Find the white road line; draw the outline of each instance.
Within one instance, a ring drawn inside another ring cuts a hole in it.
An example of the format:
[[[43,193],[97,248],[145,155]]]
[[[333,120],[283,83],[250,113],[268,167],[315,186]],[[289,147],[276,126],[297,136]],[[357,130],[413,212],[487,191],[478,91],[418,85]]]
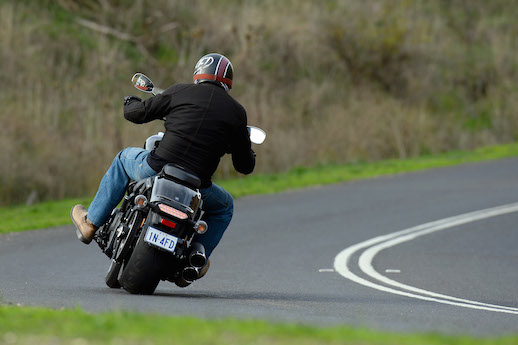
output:
[[[397,269],[387,269],[386,268],[385,273],[401,273],[401,270]]]
[[[333,269],[319,269],[318,271],[322,273],[327,272],[335,272],[335,270]]]
[[[464,224],[484,219],[518,211],[518,202],[493,208],[477,211],[424,224],[390,234],[373,238],[345,249],[335,257],[334,264],[336,272],[348,279],[360,284],[379,290],[418,299],[430,301],[462,307],[505,313],[518,314],[518,308],[509,307],[484,303],[440,294],[406,285],[385,277],[375,270],[372,265],[373,259],[380,251],[404,242],[410,241],[418,237]],[[353,255],[363,250],[366,250],[359,256],[358,266],[368,276],[390,286],[389,287],[375,283],[360,277],[350,271],[348,266]]]

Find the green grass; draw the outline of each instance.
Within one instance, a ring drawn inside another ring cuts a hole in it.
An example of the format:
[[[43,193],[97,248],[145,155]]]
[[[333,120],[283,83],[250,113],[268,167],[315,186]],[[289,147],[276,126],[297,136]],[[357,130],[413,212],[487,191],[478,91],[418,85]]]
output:
[[[174,317],[124,312],[117,312],[93,314],[87,313],[80,309],[56,310],[41,308],[22,308],[11,306],[0,306],[0,344],[82,344],[154,344],[215,344],[229,345],[236,344],[284,344],[288,345],[323,344],[393,345],[439,345],[448,344],[455,345],[476,344],[485,345],[496,344],[501,345],[518,344],[518,336],[486,338],[476,338],[465,336],[452,336],[433,334],[395,334],[348,327],[334,327],[322,328],[293,324],[275,324],[263,321],[230,319],[208,320],[189,317]]]
[[[70,199],[41,203],[29,206],[24,206],[6,207],[0,208],[0,219],[2,219],[0,226],[0,233],[13,232],[35,229],[40,229],[53,227],[71,223],[70,216],[70,210],[72,206],[78,203],[87,204],[92,200],[84,198],[85,199]]]
[[[481,148],[473,151],[458,151],[432,156],[426,156],[408,159],[397,159],[366,163],[358,163],[343,165],[335,165],[331,164],[308,168],[304,167],[295,168],[285,174],[253,175],[245,178],[216,182],[231,192],[233,196],[238,197],[248,195],[273,193],[287,190],[356,180],[416,171],[480,161],[518,156],[518,142],[513,144],[501,145]]]
[[[518,156],[518,143],[509,144],[482,148],[472,151],[458,151],[439,155],[400,160],[387,160],[370,163],[359,163],[343,165],[324,165],[310,168],[300,167],[285,173],[265,175],[252,175],[242,178],[227,180],[215,181],[226,189],[236,198],[248,195],[276,193],[281,191],[369,178],[387,175],[396,174],[479,161]],[[71,223],[69,213],[72,206],[77,203],[88,205],[91,199],[85,198],[83,199],[72,199],[42,203],[31,206],[20,206],[0,208],[0,233],[46,228],[63,225]]]

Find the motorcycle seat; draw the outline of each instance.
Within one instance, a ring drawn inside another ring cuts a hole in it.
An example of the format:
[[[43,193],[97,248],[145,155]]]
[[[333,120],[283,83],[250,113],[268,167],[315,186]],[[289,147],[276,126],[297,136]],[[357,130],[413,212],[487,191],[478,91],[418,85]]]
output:
[[[162,170],[162,174],[165,178],[169,178],[194,189],[199,188],[201,184],[201,180],[195,175],[188,172],[182,168],[176,165],[172,164],[166,164]]]

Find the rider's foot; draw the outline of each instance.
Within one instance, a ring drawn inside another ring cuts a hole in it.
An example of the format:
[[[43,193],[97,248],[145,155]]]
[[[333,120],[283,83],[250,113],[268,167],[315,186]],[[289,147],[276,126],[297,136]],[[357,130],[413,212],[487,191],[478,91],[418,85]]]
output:
[[[92,240],[96,231],[97,231],[98,227],[97,227],[87,219],[87,209],[82,205],[75,205],[71,210],[71,218],[73,222],[76,227],[76,233],[79,240],[88,245]]]
[[[187,281],[182,277],[180,276],[174,281],[177,286],[183,288],[188,286],[192,283]],[[199,279],[203,277],[207,272],[210,267],[210,259],[208,259],[206,264],[201,270],[197,279]]]
[[[205,266],[201,269],[198,279],[202,278],[207,272],[210,267],[210,259],[207,259],[207,262]]]

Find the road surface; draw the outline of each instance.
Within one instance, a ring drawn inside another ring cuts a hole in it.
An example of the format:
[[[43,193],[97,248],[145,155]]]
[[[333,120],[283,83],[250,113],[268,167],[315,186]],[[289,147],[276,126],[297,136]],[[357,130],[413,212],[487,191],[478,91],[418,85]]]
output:
[[[235,216],[222,242],[211,258],[211,270],[203,279],[182,290],[169,282],[161,282],[154,296],[137,296],[105,287],[104,276],[109,262],[94,243],[87,246],[77,240],[72,226],[0,236],[0,302],[57,308],[80,306],[88,311],[129,310],[177,315],[190,315],[211,318],[239,318],[294,322],[323,326],[346,325],[393,331],[427,331],[481,335],[502,335],[518,332],[518,159],[505,159],[288,192],[272,195],[247,197],[235,201]]]

